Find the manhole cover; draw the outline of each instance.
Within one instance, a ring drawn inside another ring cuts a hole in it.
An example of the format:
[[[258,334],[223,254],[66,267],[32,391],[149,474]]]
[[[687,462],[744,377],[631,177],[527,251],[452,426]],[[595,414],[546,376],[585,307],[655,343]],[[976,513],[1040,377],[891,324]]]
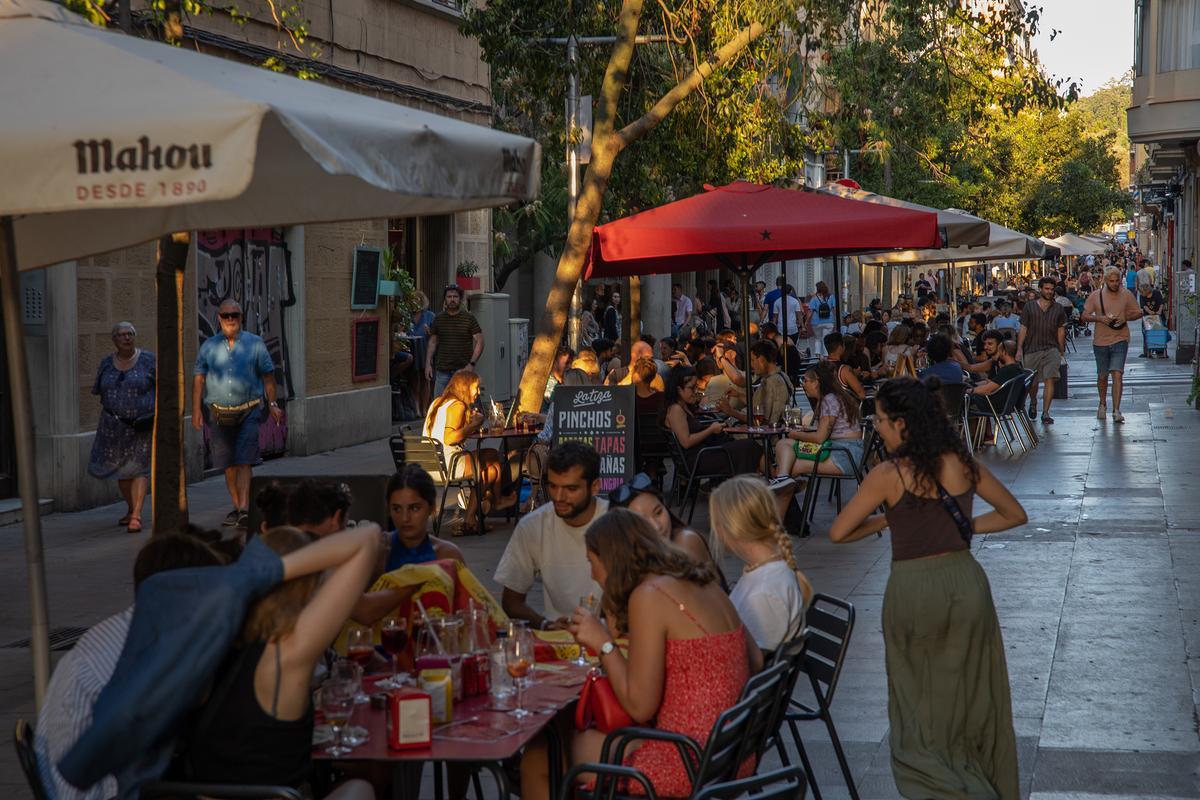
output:
[[[88,629],[87,627],[61,627],[51,629],[49,636],[50,649],[54,651],[70,650]],[[28,637],[3,645],[1,649],[21,649],[30,647],[31,641]]]

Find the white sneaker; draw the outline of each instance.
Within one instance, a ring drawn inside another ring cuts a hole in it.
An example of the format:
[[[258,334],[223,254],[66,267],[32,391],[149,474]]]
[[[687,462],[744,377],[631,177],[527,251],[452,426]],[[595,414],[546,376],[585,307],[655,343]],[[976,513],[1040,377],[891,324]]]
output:
[[[1106,404],[1100,404],[1097,411],[1096,417],[1101,420],[1105,419],[1106,415]]]
[[[795,479],[787,476],[778,476],[768,480],[768,488],[775,493],[780,493],[796,484]]]
[[[1126,420],[1119,410],[1113,412],[1112,417],[1114,423],[1122,423]]]

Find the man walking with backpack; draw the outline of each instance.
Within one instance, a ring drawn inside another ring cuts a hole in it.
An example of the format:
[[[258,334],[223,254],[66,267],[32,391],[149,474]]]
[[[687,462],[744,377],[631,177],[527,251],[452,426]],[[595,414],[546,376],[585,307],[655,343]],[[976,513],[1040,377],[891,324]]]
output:
[[[828,286],[823,280],[816,284],[816,292],[808,304],[812,312],[812,332],[814,343],[814,349],[817,355],[826,355],[824,343],[824,337],[833,331],[834,323],[834,302]]]

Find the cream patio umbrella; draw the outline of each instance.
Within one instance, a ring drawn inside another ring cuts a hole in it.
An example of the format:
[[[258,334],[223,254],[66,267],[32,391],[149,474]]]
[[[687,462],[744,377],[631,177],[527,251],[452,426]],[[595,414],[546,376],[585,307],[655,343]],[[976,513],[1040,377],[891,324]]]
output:
[[[0,279],[29,577],[35,687],[39,706],[49,673],[47,612],[28,373],[18,297],[17,272],[149,241],[174,231],[279,225],[436,214],[495,206],[537,195],[540,151],[532,140],[190,51],[99,28],[58,5],[40,0],[0,0],[0,168]]]
[[[1060,248],[1062,256],[1076,256],[1097,255],[1103,253],[1106,249],[1105,245],[1082,236],[1067,233],[1055,238],[1042,237],[1042,241],[1048,244]]]

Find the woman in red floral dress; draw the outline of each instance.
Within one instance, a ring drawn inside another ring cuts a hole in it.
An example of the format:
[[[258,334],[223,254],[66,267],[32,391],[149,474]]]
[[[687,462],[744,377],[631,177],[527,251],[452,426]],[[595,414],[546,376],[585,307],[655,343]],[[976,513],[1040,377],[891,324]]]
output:
[[[608,626],[583,609],[576,609],[569,628],[579,643],[597,653],[619,701],[635,723],[687,735],[703,746],[719,714],[736,703],[749,676],[762,667],[762,654],[748,635],[727,595],[722,591],[713,565],[698,563],[663,541],[645,519],[625,509],[614,509],[597,519],[584,535],[594,578],[604,589],[604,613]],[[660,797],[688,797],[692,788],[676,747],[664,742],[647,742],[627,754],[625,763],[645,773]],[[545,755],[537,747],[522,762],[522,795],[525,800],[543,800],[548,797]],[[571,750],[572,763],[597,762],[605,734],[591,730],[574,735]],[[615,631],[627,632],[628,656],[612,645]],[[636,794],[641,788],[632,783],[627,789]]]

